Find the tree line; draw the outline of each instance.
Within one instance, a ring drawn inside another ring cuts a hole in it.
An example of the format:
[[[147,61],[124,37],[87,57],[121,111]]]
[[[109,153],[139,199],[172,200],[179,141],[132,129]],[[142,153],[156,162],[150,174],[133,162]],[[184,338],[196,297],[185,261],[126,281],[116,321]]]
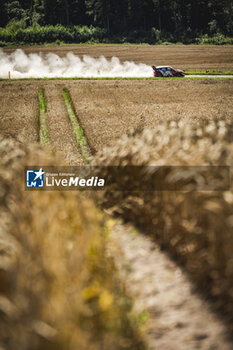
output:
[[[64,26],[93,26],[101,28],[109,35],[115,35],[138,31],[151,32],[153,29],[158,40],[163,36],[167,34],[178,40],[187,37],[196,37],[205,34],[212,35],[221,34],[227,36],[232,36],[233,32],[232,22],[233,6],[233,0],[122,0],[19,0],[1,0],[0,23],[0,27],[10,26],[13,23],[19,23],[21,28],[61,24]]]

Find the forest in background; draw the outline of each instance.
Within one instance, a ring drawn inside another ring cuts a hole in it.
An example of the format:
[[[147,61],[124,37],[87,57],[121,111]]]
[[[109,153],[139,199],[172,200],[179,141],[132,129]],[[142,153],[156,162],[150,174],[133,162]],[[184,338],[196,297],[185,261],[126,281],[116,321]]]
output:
[[[9,43],[27,43],[66,42],[71,43],[90,42],[148,43],[153,44],[167,42],[198,43],[232,44],[233,28],[232,24],[233,4],[232,0],[127,0],[17,0],[1,0],[0,23],[0,44]]]

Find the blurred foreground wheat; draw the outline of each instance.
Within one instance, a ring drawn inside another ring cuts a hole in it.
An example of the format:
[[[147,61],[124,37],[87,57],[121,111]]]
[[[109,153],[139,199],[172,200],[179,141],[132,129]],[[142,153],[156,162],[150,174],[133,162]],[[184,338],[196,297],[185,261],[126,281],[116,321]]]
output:
[[[151,232],[163,248],[164,247],[184,265],[201,290],[208,294],[215,302],[215,306],[229,316],[232,322],[233,308],[233,191],[231,187],[224,191],[142,191],[139,184],[135,192],[120,191],[113,191],[107,188],[101,201],[105,207],[111,208],[117,213],[139,225],[147,232]],[[120,166],[143,166],[139,168],[135,167],[135,174],[131,173],[130,179],[123,173],[120,178],[109,172],[111,168],[105,168],[105,176],[110,178],[115,187],[123,183],[129,184],[141,178],[149,185],[157,168],[148,167],[152,165],[166,166],[178,166],[169,170],[162,179],[164,187],[179,184],[181,179],[185,185],[191,183],[197,184],[199,180],[208,181],[210,176],[202,171],[188,173],[179,166],[205,166],[224,165],[231,166],[230,170],[232,179],[233,151],[233,123],[220,120],[210,122],[203,122],[196,126],[185,125],[181,122],[167,122],[161,123],[152,130],[145,130],[140,134],[132,133],[116,142],[114,147],[107,148],[98,154],[95,160],[95,164]]]
[[[106,254],[106,243],[108,230],[103,216],[90,199],[85,198],[77,193],[65,192],[29,192],[24,190],[24,164],[45,165],[52,161],[38,148],[30,149],[10,139],[0,139],[0,348],[11,350],[53,349],[78,350],[144,349],[137,326],[137,320],[132,313],[132,300],[125,294],[124,286],[118,277],[113,262]]]

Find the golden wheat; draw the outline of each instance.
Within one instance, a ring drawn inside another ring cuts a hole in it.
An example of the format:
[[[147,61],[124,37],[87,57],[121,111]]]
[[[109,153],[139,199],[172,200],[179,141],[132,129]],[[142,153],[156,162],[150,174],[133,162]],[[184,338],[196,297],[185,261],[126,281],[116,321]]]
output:
[[[136,192],[118,192],[113,190],[125,183],[125,189],[132,182],[141,178],[149,185],[153,186],[153,176],[157,170],[151,165],[168,166],[180,166],[175,168],[170,167],[161,180],[165,189],[172,185],[183,185],[179,189],[187,190],[187,185],[193,184],[195,190],[199,180],[212,181],[210,171],[206,173],[202,167],[197,171],[188,175],[181,166],[203,166],[224,165],[231,166],[231,175],[232,177],[233,154],[233,123],[220,120],[215,120],[210,122],[200,122],[199,125],[191,126],[182,122],[167,122],[161,123],[153,130],[145,130],[140,134],[132,134],[121,138],[114,147],[107,148],[96,156],[95,164],[101,165],[136,166],[145,166],[140,168],[135,167],[129,179],[123,172],[121,178],[114,176],[109,167],[102,170],[102,176],[110,177],[114,186],[106,189],[102,201],[103,205],[114,209],[117,213],[143,227],[145,231],[152,232],[158,242],[184,264],[199,287],[215,300],[215,306],[228,314],[232,321],[233,307],[233,262],[232,258],[233,250],[233,192],[231,187],[222,191],[205,191],[142,191],[138,185]]]
[[[95,206],[92,200],[73,192],[29,192],[24,190],[24,164],[47,165],[51,160],[38,148],[29,148],[9,139],[0,139],[0,309],[0,348],[12,350],[53,349],[78,350],[141,349],[145,348],[136,324],[137,318],[133,317],[131,299],[125,294],[124,286],[118,277],[113,261],[106,255],[106,243],[108,230],[102,214]]]

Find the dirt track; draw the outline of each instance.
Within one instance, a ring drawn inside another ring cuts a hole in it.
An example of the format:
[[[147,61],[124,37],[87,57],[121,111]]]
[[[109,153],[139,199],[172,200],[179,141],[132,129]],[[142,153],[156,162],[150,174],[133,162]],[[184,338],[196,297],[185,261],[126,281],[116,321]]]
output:
[[[114,56],[117,56],[122,62],[127,60],[134,61],[137,63],[144,63],[150,65],[170,65],[181,69],[210,70],[233,70],[233,46],[191,45],[170,45],[166,46],[162,45],[72,45],[68,46],[22,47],[26,53],[40,53],[45,54],[52,52],[62,57],[71,51],[75,54],[80,56],[85,55],[89,55],[93,57],[98,57],[102,55],[109,59]],[[9,53],[15,50],[17,48],[5,48],[4,51]]]
[[[125,277],[129,291],[135,298],[135,307],[139,310],[147,310],[150,316],[145,328],[146,339],[149,346],[149,350],[193,350],[197,349],[206,350],[232,350],[232,344],[228,339],[226,328],[223,323],[211,312],[207,303],[199,297],[184,271],[168,258],[166,254],[160,251],[158,247],[153,243],[149,237],[145,237],[142,233],[135,232],[133,227],[123,225],[118,223],[114,226],[111,239],[112,241],[111,251],[115,258],[121,271],[131,271],[128,273],[125,272]]]

